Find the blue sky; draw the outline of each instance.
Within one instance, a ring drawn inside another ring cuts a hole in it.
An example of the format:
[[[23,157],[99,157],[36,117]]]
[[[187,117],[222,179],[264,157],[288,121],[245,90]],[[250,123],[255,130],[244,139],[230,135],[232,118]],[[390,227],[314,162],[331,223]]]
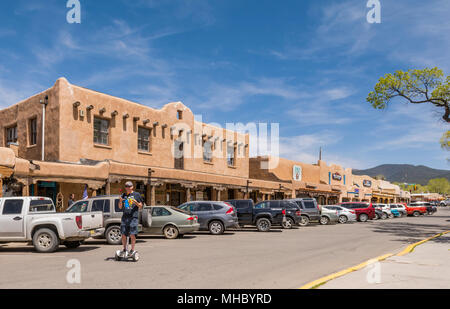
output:
[[[450,0],[381,0],[382,24],[369,24],[366,20],[366,0],[322,1],[226,0],[207,1],[197,0],[81,0],[82,24],[67,24],[66,0],[2,0],[0,4],[0,109],[52,86],[58,77],[64,76],[72,83],[158,108],[169,102],[180,100],[206,121],[224,124],[228,122],[257,122],[280,123],[280,156],[313,164],[317,159],[320,146],[324,147],[324,161],[355,168],[368,168],[385,163],[406,163],[448,169],[447,153],[439,148],[439,138],[448,127],[439,120],[439,111],[428,105],[412,106],[397,102],[384,111],[373,110],[365,99],[380,76],[395,70],[438,66],[448,75],[450,71],[450,18]]]

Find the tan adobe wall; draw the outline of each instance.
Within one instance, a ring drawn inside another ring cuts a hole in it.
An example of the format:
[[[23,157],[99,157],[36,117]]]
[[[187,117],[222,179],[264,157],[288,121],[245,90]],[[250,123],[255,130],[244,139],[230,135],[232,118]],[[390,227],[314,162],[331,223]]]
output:
[[[179,137],[179,131],[183,130],[180,137],[186,144],[184,166],[184,170],[200,171],[208,173],[241,177],[248,177],[248,147],[244,147],[248,142],[248,135],[241,135],[239,139],[242,144],[241,154],[245,157],[237,159],[235,168],[227,167],[226,156],[222,158],[213,158],[212,164],[204,163],[200,148],[200,158],[188,159],[189,154],[193,158],[194,148],[194,134],[188,131],[201,132],[196,138],[201,139],[202,132],[202,127],[210,128],[200,123],[195,123],[192,111],[180,102],[171,103],[158,110],[119,98],[111,96],[69,84],[66,80],[60,80],[63,84],[61,91],[60,135],[59,139],[60,149],[60,161],[77,162],[81,158],[95,160],[102,160],[109,159],[120,162],[167,168],[174,168],[173,149],[174,140]],[[108,146],[93,145],[93,128],[94,116],[110,120],[110,137]],[[151,129],[151,153],[138,152],[138,143],[137,132],[139,126]],[[221,134],[226,136],[225,130],[213,128],[215,136]],[[182,120],[177,119],[177,111],[182,111]],[[80,118],[80,110],[84,110],[85,116]],[[170,129],[177,126],[172,137]],[[78,107],[74,108],[74,102],[81,102]],[[93,108],[90,112],[86,109],[91,104]],[[144,126],[144,120],[148,119],[149,123]],[[140,119],[134,121],[135,116]],[[239,135],[234,133],[235,139]],[[172,172],[177,174],[177,169]],[[127,114],[129,118],[123,118]],[[157,126],[152,125],[157,122]],[[163,125],[167,126],[164,130]],[[104,112],[100,113],[103,108]]]
[[[46,108],[46,123],[45,128],[46,132],[45,151],[45,156],[46,160],[57,160],[59,156],[58,140],[59,132],[59,94],[58,96],[59,80],[53,87],[43,92],[33,96],[12,106],[0,111],[0,146],[7,147],[6,142],[6,129],[17,124],[17,131],[19,148],[18,149],[18,156],[30,160],[41,159],[42,135],[42,105],[39,100],[43,100],[48,95],[48,104]],[[34,146],[29,144],[29,120],[33,118],[37,118],[37,142]]]
[[[293,181],[293,169],[294,165],[301,166],[302,170],[302,182],[308,182],[318,184],[320,183],[320,167],[315,165],[298,162],[282,158],[268,157],[259,157],[255,158],[250,158],[251,165],[250,176],[251,178],[260,179],[270,180],[274,181],[278,180],[283,181]],[[270,168],[268,169],[261,168],[261,162],[267,162],[268,159]]]

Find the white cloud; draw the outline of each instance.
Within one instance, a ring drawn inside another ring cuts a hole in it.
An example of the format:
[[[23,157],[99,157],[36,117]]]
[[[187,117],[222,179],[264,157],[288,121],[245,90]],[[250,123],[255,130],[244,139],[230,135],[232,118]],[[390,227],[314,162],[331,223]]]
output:
[[[283,100],[298,100],[302,98],[306,98],[308,94],[291,85],[288,84],[285,79],[275,78],[262,78],[252,81],[244,81],[235,85],[231,85],[212,83],[205,89],[200,89],[204,93],[198,96],[203,98],[197,106],[201,108],[210,109],[215,109],[221,111],[230,111],[245,103],[246,99],[256,96],[272,96],[277,97]]]

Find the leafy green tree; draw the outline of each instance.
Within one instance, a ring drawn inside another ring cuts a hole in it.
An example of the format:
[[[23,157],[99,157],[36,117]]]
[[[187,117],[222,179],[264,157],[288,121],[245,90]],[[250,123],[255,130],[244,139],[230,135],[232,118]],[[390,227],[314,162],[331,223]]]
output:
[[[450,185],[449,181],[445,178],[439,178],[435,179],[430,179],[427,185],[428,190],[431,192],[443,194],[448,194],[450,190]]]
[[[441,138],[440,143],[441,143],[441,147],[446,150],[450,150],[450,131],[446,131]]]
[[[374,177],[374,178],[378,180],[386,180],[386,177],[383,175],[381,174]]]
[[[442,119],[447,122],[450,122],[450,76],[444,77],[443,71],[435,67],[436,68],[427,68],[420,70],[409,70],[405,72],[400,70],[392,74],[390,73],[380,78],[373,91],[368,94],[367,101],[376,109],[386,109],[393,98],[401,98],[412,104],[423,104],[428,103],[443,109],[443,114]]]

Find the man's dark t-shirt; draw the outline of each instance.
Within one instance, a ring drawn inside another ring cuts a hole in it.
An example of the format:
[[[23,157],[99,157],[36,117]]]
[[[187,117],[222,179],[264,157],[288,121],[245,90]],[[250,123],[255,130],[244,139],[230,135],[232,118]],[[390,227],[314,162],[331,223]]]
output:
[[[137,202],[139,203],[143,203],[143,201],[141,195],[137,192],[133,192],[128,195],[129,194],[123,193],[121,196],[123,200],[123,218],[138,218],[139,206],[135,203]],[[133,200],[132,201],[133,197],[136,202],[134,201]]]

